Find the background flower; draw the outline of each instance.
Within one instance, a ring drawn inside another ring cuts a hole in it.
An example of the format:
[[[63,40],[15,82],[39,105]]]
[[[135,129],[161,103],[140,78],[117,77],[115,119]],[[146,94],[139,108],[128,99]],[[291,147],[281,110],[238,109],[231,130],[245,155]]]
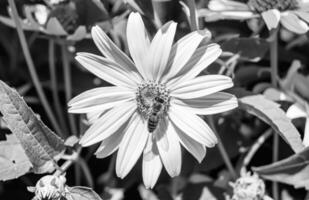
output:
[[[261,16],[265,22],[269,30],[276,28],[279,24],[279,22],[286,28],[291,31],[298,34],[302,34],[306,33],[309,29],[308,25],[309,21],[309,3],[304,0],[289,0],[285,1],[269,0],[250,0],[246,3],[237,2],[232,0],[211,0],[208,6],[209,10],[201,10],[200,16],[204,16],[206,21],[213,21],[222,19],[239,20],[244,20],[254,18]]]

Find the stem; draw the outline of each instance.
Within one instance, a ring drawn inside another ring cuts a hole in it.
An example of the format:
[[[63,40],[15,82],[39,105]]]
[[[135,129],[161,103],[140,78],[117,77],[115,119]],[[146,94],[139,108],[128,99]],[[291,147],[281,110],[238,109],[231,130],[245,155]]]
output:
[[[20,23],[19,18],[14,0],[8,0],[10,6],[12,10],[14,20],[21,45],[30,74],[36,90],[40,99],[49,119],[52,123],[53,127],[58,134],[62,133],[61,132],[60,126],[58,124],[49,104],[47,100],[38,77],[29,49],[25,36]]]
[[[79,159],[79,156],[81,152],[82,148],[83,147],[79,146],[76,151],[75,153],[74,151],[72,155],[70,155],[71,159],[65,161],[62,165],[54,174],[54,175],[58,176],[65,173],[70,166]]]
[[[214,121],[212,116],[208,116],[208,122],[211,128],[215,134],[218,139],[218,146],[219,150],[224,162],[227,167],[229,172],[234,180],[237,178],[236,172],[230,160],[226,150],[218,133],[215,126]]]
[[[277,87],[278,66],[278,27],[277,29],[273,29],[270,33],[270,55],[271,73],[271,80],[273,87]],[[274,162],[278,161],[279,153],[279,136],[278,134],[274,134],[273,139],[273,162]],[[272,187],[273,196],[274,200],[279,200],[279,191],[278,184],[277,182],[273,182]]]
[[[273,29],[270,33],[270,55],[271,73],[271,82],[273,86],[273,87],[277,87],[278,65],[278,29]]]
[[[86,180],[87,183],[89,187],[93,188],[94,187],[94,183],[91,172],[86,162],[83,158],[79,158],[78,161],[78,163],[82,170],[85,176]]]
[[[66,126],[62,111],[62,108],[60,103],[58,90],[56,73],[55,58],[55,42],[51,39],[49,39],[49,65],[50,73],[51,85],[52,93],[54,104],[56,111],[57,116],[60,122],[60,124],[63,129],[65,133],[68,133],[67,126]]]
[[[61,45],[62,61],[64,73],[65,92],[66,102],[68,102],[72,97],[72,91],[71,72],[71,66],[68,57],[68,53],[66,47],[68,47],[64,44]],[[74,117],[72,114],[68,114],[69,120],[70,128],[74,135],[77,135],[76,122]]]
[[[255,154],[264,143],[271,135],[272,133],[272,129],[267,129],[256,141],[251,147],[249,151],[245,157],[244,159],[242,168],[244,168],[245,169],[248,165],[252,159]]]
[[[189,6],[190,16],[190,23],[191,31],[194,31],[199,30],[198,20],[197,15],[196,5],[195,0],[187,0],[188,8]]]

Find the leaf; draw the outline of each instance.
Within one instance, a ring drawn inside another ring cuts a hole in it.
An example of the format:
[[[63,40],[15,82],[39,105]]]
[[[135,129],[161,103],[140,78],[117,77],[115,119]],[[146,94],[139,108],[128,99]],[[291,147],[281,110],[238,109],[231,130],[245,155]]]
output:
[[[53,132],[40,120],[37,117],[32,110],[19,95],[16,91],[8,86],[4,82],[0,81],[0,110],[6,123],[8,127],[16,136],[20,142],[25,151],[25,152],[33,166],[33,173],[45,173],[54,170],[55,159],[61,154],[64,149],[64,141],[60,138]]]
[[[154,18],[154,14],[152,2],[151,0],[125,0],[126,3],[130,5],[133,9],[141,14],[142,14],[152,19]]]
[[[271,126],[276,132],[280,134],[283,139],[288,143],[295,152],[299,152],[303,150],[304,146],[300,137],[300,134],[292,123],[290,119],[286,116],[284,111],[280,107],[280,105],[274,102],[267,99],[262,95],[253,95],[249,96],[243,97],[239,99],[240,108],[241,108],[250,113],[256,116]]]
[[[14,134],[11,134],[6,136],[7,140],[5,141],[0,141],[0,167],[1,165],[0,172],[0,181],[4,181],[14,179],[19,177],[29,172],[32,167],[32,165],[20,143]]]
[[[303,150],[303,151],[293,155],[283,160],[276,162],[272,164],[253,168],[253,170],[263,177],[267,179],[284,183],[291,185],[293,185],[297,188],[304,187],[309,190],[309,147]]]
[[[102,200],[100,196],[90,188],[86,187],[78,186],[74,187],[68,187],[69,193],[67,194],[66,195],[67,200]]]
[[[240,54],[241,58],[244,60],[248,60],[253,62],[257,62],[262,58],[263,58],[267,51],[268,51],[269,45],[267,41],[263,39],[257,38],[231,38],[233,39],[228,40],[221,45],[222,50],[225,51],[231,52],[235,54]]]

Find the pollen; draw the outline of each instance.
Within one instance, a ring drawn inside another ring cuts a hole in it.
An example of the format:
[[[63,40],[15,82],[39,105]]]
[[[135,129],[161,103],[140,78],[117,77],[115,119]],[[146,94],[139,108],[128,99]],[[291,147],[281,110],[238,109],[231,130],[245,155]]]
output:
[[[249,7],[259,13],[261,13],[268,10],[275,9],[279,10],[280,11],[292,10],[297,8],[298,6],[298,1],[296,0],[249,0],[247,3]]]
[[[166,113],[168,109],[169,101],[169,92],[164,84],[157,83],[153,81],[148,81],[140,84],[137,89],[136,93],[136,97],[138,112],[142,115],[144,119],[148,119],[151,114],[152,111],[155,98],[159,98],[163,100],[163,107],[164,113]]]

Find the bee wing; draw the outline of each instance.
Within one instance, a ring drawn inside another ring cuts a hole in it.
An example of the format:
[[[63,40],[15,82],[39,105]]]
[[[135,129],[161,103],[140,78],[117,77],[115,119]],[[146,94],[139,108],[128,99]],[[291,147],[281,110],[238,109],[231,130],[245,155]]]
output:
[[[152,135],[150,135],[147,142],[144,152],[143,159],[145,159],[145,161],[149,161],[151,160],[158,155],[158,151],[157,147],[154,142],[153,144],[153,139]]]

